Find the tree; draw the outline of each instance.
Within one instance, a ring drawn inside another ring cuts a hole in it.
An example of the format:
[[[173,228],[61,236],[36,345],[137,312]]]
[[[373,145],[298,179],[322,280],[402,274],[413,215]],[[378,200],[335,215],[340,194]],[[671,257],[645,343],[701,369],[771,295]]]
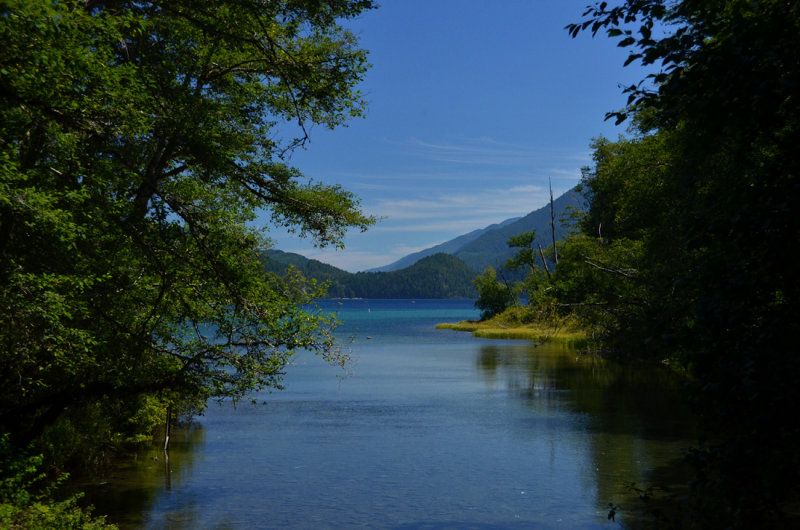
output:
[[[525,293],[529,305],[543,305],[543,295],[551,286],[552,276],[541,244],[537,244],[537,249],[533,249],[536,241],[536,230],[531,230],[509,237],[507,243],[509,247],[519,249],[504,265],[505,269],[512,271],[525,270],[525,275],[523,279],[512,284],[511,291],[515,296],[521,293]],[[542,266],[537,266],[538,262]]]
[[[800,360],[791,347],[800,329],[800,292],[792,243],[800,238],[800,220],[792,211],[800,196],[799,165],[795,151],[800,142],[800,32],[800,3],[782,0],[749,1],[628,0],[612,8],[605,1],[587,9],[584,21],[567,27],[573,36],[586,29],[595,34],[602,30],[631,51],[626,62],[658,66],[659,70],[641,83],[627,87],[628,107],[608,114],[619,122],[634,116],[639,129],[650,136],[633,146],[634,159],[649,163],[644,147],[649,142],[663,142],[669,152],[662,164],[635,174],[620,166],[613,171],[620,178],[596,182],[597,200],[612,209],[595,210],[593,222],[613,211],[609,227],[603,217],[603,235],[632,234],[642,242],[642,283],[652,304],[663,299],[658,331],[644,319],[618,326],[634,325],[652,342],[640,346],[641,351],[670,349],[695,380],[694,404],[710,441],[694,454],[698,473],[695,495],[699,526],[750,527],[777,521],[786,513],[786,502],[798,500],[793,478],[800,469],[795,443],[799,434],[796,422],[789,426],[776,412],[789,409],[800,399],[795,381],[800,374]],[[614,166],[627,157],[614,154],[608,159]],[[649,186],[634,184],[639,175]]]
[[[0,355],[4,369],[0,378],[0,429],[15,434],[14,443],[24,444],[61,422],[79,422],[99,406],[111,432],[119,432],[149,395],[163,404],[241,397],[254,390],[278,386],[287,361],[298,348],[310,349],[337,363],[344,359],[331,334],[335,321],[307,305],[320,293],[296,274],[281,278],[263,271],[258,250],[268,245],[265,229],[255,228],[259,212],[321,245],[340,245],[347,228],[366,229],[374,220],[360,211],[357,198],[339,187],[310,180],[284,162],[285,154],[307,142],[312,125],[334,127],[363,112],[363,103],[355,87],[366,71],[366,53],[357,47],[356,38],[337,24],[372,7],[371,0],[222,0],[217,2],[96,0],[67,2],[9,0],[0,6],[0,131]]]
[[[497,280],[497,273],[492,267],[488,267],[483,273],[475,278],[473,282],[477,289],[479,296],[475,303],[476,307],[481,310],[481,320],[487,319],[501,313],[513,303],[514,299],[513,292],[509,286]]]
[[[518,249],[514,256],[505,263],[504,267],[510,270],[514,270],[525,269],[529,272],[533,272],[536,267],[537,255],[535,252],[533,245],[536,239],[536,230],[531,230],[509,237],[507,243],[509,247]]]

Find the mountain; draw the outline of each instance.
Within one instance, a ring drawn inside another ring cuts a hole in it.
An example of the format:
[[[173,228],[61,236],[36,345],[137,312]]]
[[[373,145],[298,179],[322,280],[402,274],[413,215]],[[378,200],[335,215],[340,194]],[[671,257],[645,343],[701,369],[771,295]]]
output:
[[[526,231],[535,230],[537,236],[535,242],[541,244],[543,249],[552,244],[550,204],[548,204],[511,223],[503,223],[497,228],[487,231],[458,249],[453,255],[461,260],[478,272],[482,272],[488,266],[499,268],[516,253],[517,249],[509,248],[507,244],[508,238]],[[561,220],[569,217],[570,209],[582,209],[585,201],[582,194],[573,189],[565,193],[553,201],[556,223],[556,239],[561,240],[568,234],[569,228]]]
[[[437,253],[451,254],[470,266],[475,272],[482,272],[486,267],[491,266],[498,269],[517,251],[508,247],[507,242],[509,237],[527,231],[536,230],[536,240],[544,249],[552,243],[550,224],[550,204],[546,205],[520,218],[513,218],[457,237],[449,241],[406,256],[391,264],[370,271],[390,271],[410,266],[422,258]],[[580,193],[572,189],[555,199],[554,204],[556,223],[556,238],[560,241],[569,231],[560,222],[570,208],[582,209],[585,201]]]
[[[367,270],[366,272],[386,272],[401,269],[412,265],[421,259],[425,257],[440,253],[455,255],[461,248],[490,231],[504,227],[521,219],[522,218],[512,218],[497,224],[493,224],[483,229],[478,229],[463,235],[457,237],[451,240],[417,252],[408,255],[388,265]]]
[[[332,283],[338,283],[352,274],[328,264],[312,259],[307,258],[299,254],[286,252],[278,250],[268,249],[262,255],[262,262],[266,270],[280,275],[285,274],[287,268],[290,264],[300,271],[305,277],[315,279],[319,281],[329,281]]]
[[[544,249],[552,243],[550,227],[550,206],[548,204],[523,217],[511,219],[465,234],[447,242],[407,256],[381,269],[364,272],[350,273],[327,264],[292,253],[275,250],[266,251],[263,259],[266,270],[283,275],[289,265],[293,265],[306,277],[329,282],[328,296],[350,298],[472,298],[478,295],[471,280],[488,266],[499,268],[517,252],[507,246],[508,237],[536,229],[537,241]],[[584,203],[583,196],[573,189],[554,200],[556,223],[556,239],[562,239],[569,231],[560,220],[569,217],[569,208],[582,208]],[[512,279],[515,273],[508,273],[506,279]]]
[[[329,282],[328,296],[334,298],[338,297],[347,298],[473,298],[477,296],[477,292],[471,280],[476,276],[474,270],[457,258],[451,255],[440,253],[425,257],[411,266],[399,270],[383,272],[366,272],[350,273],[315,260],[308,259],[300,255],[276,250],[269,250],[264,253],[262,260],[266,269],[277,274],[284,274],[289,265],[294,266],[306,277]]]

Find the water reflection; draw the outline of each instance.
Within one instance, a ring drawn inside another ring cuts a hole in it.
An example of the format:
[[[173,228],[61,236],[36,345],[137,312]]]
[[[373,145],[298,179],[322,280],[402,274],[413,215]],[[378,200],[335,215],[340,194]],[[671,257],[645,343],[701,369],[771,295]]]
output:
[[[682,384],[668,372],[626,369],[556,346],[536,347],[526,342],[480,340],[455,332],[432,330],[436,322],[457,320],[417,306],[412,314],[386,302],[387,319],[378,305],[368,313],[359,300],[358,332],[374,338],[357,345],[357,361],[349,378],[337,380],[333,371],[313,356],[299,357],[287,376],[285,392],[262,396],[267,406],[211,407],[200,421],[174,433],[167,477],[160,447],[129,461],[89,490],[89,500],[124,528],[328,528],[347,526],[394,528],[598,528],[607,524],[605,506],[609,501],[622,505],[621,520],[636,526],[625,485],[631,482],[646,484],[669,477],[690,435],[690,423],[677,397]]]
[[[489,385],[504,384],[518,399],[542,414],[566,407],[585,419],[585,428],[589,433],[587,448],[593,472],[586,476],[585,487],[595,489],[598,501],[622,505],[627,525],[633,527],[643,524],[645,507],[635,490],[656,486],[656,491],[668,488],[659,498],[682,495],[689,471],[681,455],[694,437],[694,424],[687,410],[683,392],[685,383],[680,377],[664,368],[620,365],[595,356],[580,354],[570,348],[557,345],[519,345],[515,346],[486,345],[481,348],[476,364]]]
[[[109,520],[119,525],[121,529],[144,528],[147,522],[145,515],[152,512],[161,495],[172,488],[179,489],[184,486],[191,475],[192,466],[201,463],[206,439],[206,432],[202,424],[194,421],[182,425],[174,429],[171,434],[168,460],[164,458],[163,445],[158,444],[149,449],[123,458],[111,469],[98,476],[85,477],[75,485],[78,490],[85,492],[86,503],[96,505],[98,512],[107,515]],[[169,518],[178,524],[181,515]],[[182,526],[169,526],[173,528],[182,528]]]

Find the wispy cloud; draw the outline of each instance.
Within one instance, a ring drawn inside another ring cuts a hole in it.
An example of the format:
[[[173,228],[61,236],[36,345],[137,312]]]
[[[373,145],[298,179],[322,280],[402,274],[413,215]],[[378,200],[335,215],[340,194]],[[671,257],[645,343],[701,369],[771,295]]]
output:
[[[591,153],[585,149],[552,148],[503,142],[484,137],[472,139],[468,138],[449,142],[443,141],[428,141],[415,138],[410,138],[402,142],[386,142],[387,149],[381,152],[381,162],[372,170],[339,167],[325,172],[324,181],[345,183],[346,188],[362,196],[395,196],[413,194],[414,188],[423,188],[432,193],[492,186],[511,188],[527,183],[546,186],[547,180],[560,181],[579,178],[581,167],[591,162]]]
[[[477,188],[455,194],[446,193],[428,194],[428,198],[394,200],[388,199],[379,199],[370,205],[370,210],[384,217],[383,230],[400,230],[402,226],[412,229],[423,225],[416,221],[425,220],[424,226],[443,225],[446,221],[457,222],[461,227],[465,224],[489,221],[499,222],[509,218],[526,214],[545,205],[549,198],[549,192],[547,188],[537,185],[525,185],[506,188]]]
[[[454,234],[453,237],[478,229],[484,228],[490,225],[498,223],[514,216],[510,216],[503,219],[500,219],[496,216],[474,217],[459,219],[449,219],[445,220],[420,223],[407,223],[395,225],[391,225],[379,226],[372,229],[373,233],[433,233],[444,232]],[[437,244],[433,242],[423,248]]]
[[[486,137],[471,139],[465,139],[455,142],[434,142],[413,138],[409,140],[408,145],[418,156],[434,161],[452,164],[492,166],[501,167],[515,167],[540,168],[544,162],[550,163],[554,160],[563,160],[565,164],[572,164],[586,158],[586,152],[575,152],[571,150],[518,144],[499,141]]]
[[[546,205],[549,199],[548,181],[552,182],[556,197],[576,184],[580,177],[580,167],[590,163],[590,152],[583,150],[554,149],[504,142],[487,137],[459,139],[454,141],[427,141],[416,138],[391,144],[385,159],[371,172],[364,168],[340,168],[329,173],[331,181],[340,181],[362,199],[362,206],[367,213],[382,219],[365,234],[347,235],[347,250],[309,248],[309,243],[295,238],[280,238],[278,248],[296,252],[350,271],[364,270],[385,265],[412,253],[513,217],[519,217]]]
[[[369,209],[384,219],[364,234],[348,235],[347,250],[310,248],[295,237],[281,240],[279,248],[304,255],[352,272],[383,266],[412,253],[513,217],[519,217],[546,205],[549,199],[549,190],[542,186],[532,184],[505,188],[477,189],[470,193],[432,195],[428,198],[398,200],[380,199],[371,203]],[[366,239],[382,242],[377,245],[368,243]],[[359,242],[364,242],[365,246],[361,247]]]

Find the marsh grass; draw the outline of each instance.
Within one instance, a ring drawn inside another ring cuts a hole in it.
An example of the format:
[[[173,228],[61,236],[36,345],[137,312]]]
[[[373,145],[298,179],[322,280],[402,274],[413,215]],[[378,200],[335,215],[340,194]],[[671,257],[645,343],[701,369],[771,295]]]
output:
[[[589,342],[586,333],[568,322],[551,323],[531,322],[526,322],[524,318],[520,319],[519,308],[514,308],[518,311],[508,311],[489,319],[481,321],[468,320],[455,323],[441,323],[436,325],[436,329],[446,329],[469,332],[475,337],[495,339],[527,340],[539,343],[559,343],[580,348],[585,348]]]

